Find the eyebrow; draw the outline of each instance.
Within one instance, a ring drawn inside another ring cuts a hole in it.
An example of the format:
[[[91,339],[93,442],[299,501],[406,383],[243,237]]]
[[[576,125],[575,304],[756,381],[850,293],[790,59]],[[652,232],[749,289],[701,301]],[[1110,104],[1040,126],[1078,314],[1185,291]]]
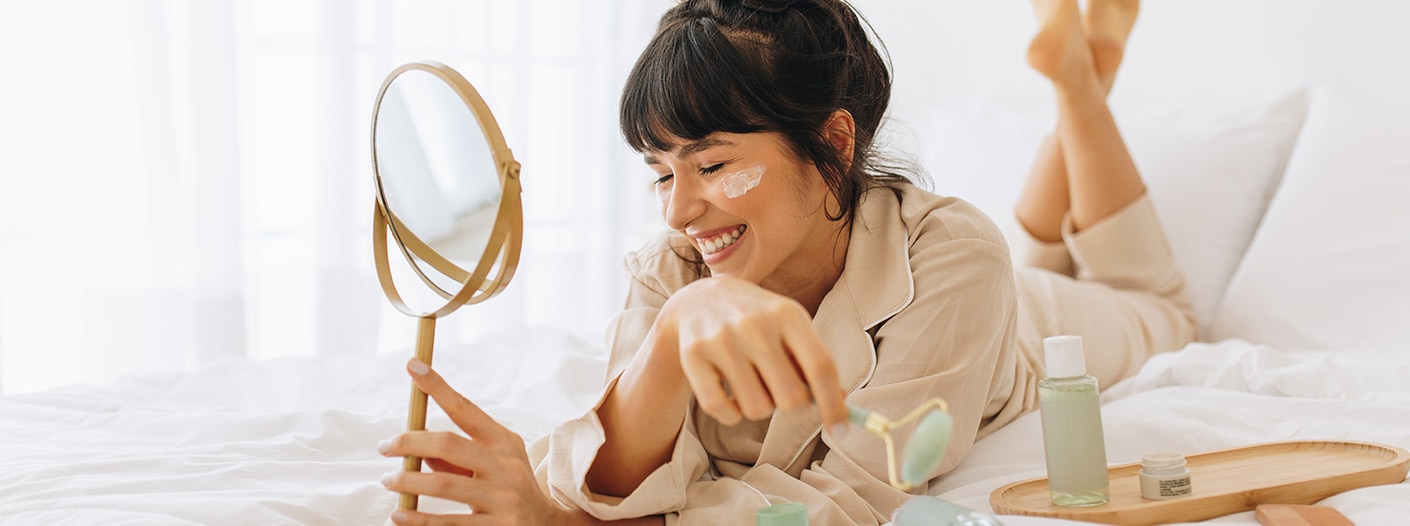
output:
[[[687,157],[693,155],[710,148],[718,146],[732,145],[735,143],[717,138],[708,137],[684,144],[676,149],[676,155],[680,157]],[[644,162],[649,165],[656,164],[663,164],[660,160],[649,153],[644,156]]]

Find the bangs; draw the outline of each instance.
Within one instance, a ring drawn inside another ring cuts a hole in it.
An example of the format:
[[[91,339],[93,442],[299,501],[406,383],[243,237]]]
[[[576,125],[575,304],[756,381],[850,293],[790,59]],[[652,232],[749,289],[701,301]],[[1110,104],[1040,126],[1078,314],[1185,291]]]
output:
[[[749,133],[771,129],[766,109],[771,102],[769,86],[772,80],[763,62],[768,54],[761,39],[740,36],[731,40],[711,18],[699,18],[663,26],[647,47],[634,67],[623,90],[620,112],[620,127],[625,140],[636,151],[670,151],[678,141],[696,141],[716,132]],[[746,54],[736,47],[736,40],[741,45],[761,48]]]

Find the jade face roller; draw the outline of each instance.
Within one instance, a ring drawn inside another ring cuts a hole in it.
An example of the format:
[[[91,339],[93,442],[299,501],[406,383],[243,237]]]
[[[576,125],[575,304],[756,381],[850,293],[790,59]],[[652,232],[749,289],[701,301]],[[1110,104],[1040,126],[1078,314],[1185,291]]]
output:
[[[908,491],[917,486],[925,484],[941,463],[953,430],[953,419],[948,413],[948,405],[942,398],[931,398],[900,419],[892,421],[879,414],[848,405],[850,422],[883,439],[886,446],[888,470],[891,485],[901,491]],[[901,475],[897,476],[897,462],[894,443],[890,430],[916,420],[920,420],[905,445],[900,465]]]

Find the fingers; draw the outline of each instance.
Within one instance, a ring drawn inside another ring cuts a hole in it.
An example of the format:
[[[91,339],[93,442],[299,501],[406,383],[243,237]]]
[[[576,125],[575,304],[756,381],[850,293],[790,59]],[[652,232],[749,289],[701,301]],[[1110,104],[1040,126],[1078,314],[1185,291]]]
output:
[[[760,356],[751,356],[749,351],[763,349],[761,342],[754,338],[746,338],[736,337],[730,346],[721,353],[716,354],[717,360],[716,367],[723,375],[724,383],[730,390],[733,397],[733,403],[746,419],[757,421],[769,417],[773,412],[775,405],[770,393],[760,378],[760,374],[756,369]],[[764,352],[764,355],[777,354]]]
[[[802,375],[790,353],[764,352],[755,357],[754,365],[767,388],[773,404],[784,410],[791,410],[808,405],[811,399],[807,386],[803,383]]]
[[[765,418],[777,407],[788,409],[806,406],[811,399],[817,403],[821,421],[836,435],[846,431],[848,413],[836,366],[829,352],[813,328],[811,314],[796,301],[761,288],[756,284],[733,278],[722,278],[694,282],[667,300],[668,306],[688,302],[697,308],[663,308],[662,316],[677,316],[679,363],[696,399],[699,408],[723,424],[734,425],[745,417],[755,420]]]
[[[417,386],[437,403],[457,426],[473,437],[495,439],[514,434],[501,425],[476,405],[452,388],[438,373],[423,362],[413,358],[408,361],[407,368]]]
[[[737,425],[742,419],[761,420],[770,416],[775,408],[775,402],[772,395],[773,385],[766,386],[756,368],[761,360],[769,354],[767,342],[757,337],[737,334],[693,343],[683,352],[682,364],[687,378],[696,394],[697,404],[708,414],[726,425]],[[779,359],[776,355],[773,360],[787,362],[786,358]],[[802,385],[795,378],[793,383]]]
[[[483,510],[491,500],[492,486],[479,479],[446,473],[406,472],[392,472],[383,476],[381,482],[389,490],[397,492],[436,497],[466,504],[473,510]]]
[[[413,510],[396,510],[391,515],[392,522],[398,525],[407,526],[470,526],[494,524],[505,524],[502,518],[496,516],[480,514],[449,514],[441,515],[425,513]]]
[[[391,457],[417,456],[426,459],[438,459],[469,472],[486,471],[486,461],[491,455],[482,444],[450,432],[408,431],[380,444],[378,449],[384,456]],[[454,471],[447,469],[442,469],[433,464],[432,468],[441,471]]]
[[[802,327],[785,332],[772,342],[762,339],[732,338],[728,345],[718,341],[697,344],[682,354],[683,371],[693,390],[700,409],[725,425],[737,425],[742,419],[759,420],[769,417],[775,406],[790,409],[805,406],[812,400],[817,401],[822,421],[835,433],[846,432],[847,410],[834,363],[811,326],[805,323]],[[831,426],[842,424],[840,430]]]
[[[429,496],[466,504],[473,514],[432,515],[408,510],[399,510],[391,516],[394,523],[405,524],[561,524],[563,519],[553,512],[562,510],[551,503],[542,492],[527,465],[523,465],[521,470],[502,470],[496,473],[497,477],[464,476],[448,472],[391,472],[382,477],[381,482],[388,490],[400,493]]]
[[[742,420],[742,413],[728,397],[721,383],[721,378],[712,364],[706,360],[702,354],[686,352],[682,356],[682,369],[693,390],[698,406],[709,415],[725,425],[736,425]]]
[[[474,477],[474,471],[462,467],[438,458],[424,458],[423,460],[433,471],[451,473],[463,476],[470,477]]]
[[[396,510],[391,515],[392,522],[398,525],[409,526],[431,526],[454,525],[471,525],[476,524],[474,515],[438,515],[423,513],[412,510]]]
[[[837,438],[846,433],[848,422],[848,413],[836,366],[822,341],[809,325],[801,327],[786,324],[783,336],[784,342],[802,370],[819,410],[821,420],[824,427]]]

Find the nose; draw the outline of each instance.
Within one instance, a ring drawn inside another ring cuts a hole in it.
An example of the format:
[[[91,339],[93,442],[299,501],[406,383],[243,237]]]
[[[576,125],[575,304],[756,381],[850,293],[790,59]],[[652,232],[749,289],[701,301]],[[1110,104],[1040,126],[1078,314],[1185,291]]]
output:
[[[662,215],[670,228],[679,231],[684,231],[691,222],[698,218],[705,212],[707,205],[702,196],[702,190],[698,182],[689,180],[696,178],[678,176],[673,178],[668,188],[658,189],[658,194],[661,201]]]

